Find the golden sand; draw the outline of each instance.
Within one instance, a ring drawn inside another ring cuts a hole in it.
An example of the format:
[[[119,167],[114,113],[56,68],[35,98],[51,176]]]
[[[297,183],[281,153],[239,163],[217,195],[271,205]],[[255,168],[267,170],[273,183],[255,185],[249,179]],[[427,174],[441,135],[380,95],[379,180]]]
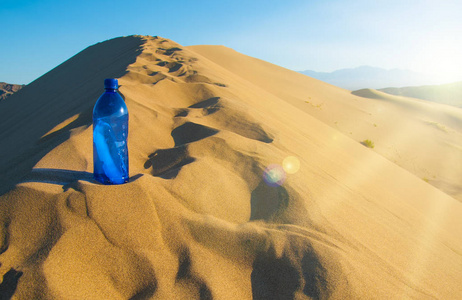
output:
[[[21,299],[434,299],[456,299],[462,297],[462,210],[461,193],[462,113],[460,109],[393,96],[370,90],[354,95],[347,91],[220,46],[184,47],[161,37],[130,36],[111,40],[91,46],[0,103],[0,194],[0,275],[6,274],[0,286],[0,294]],[[105,186],[92,181],[92,108],[102,89],[103,78],[117,77],[130,114],[129,134],[130,182],[124,185]],[[367,138],[375,143],[374,149],[365,148],[360,142]]]

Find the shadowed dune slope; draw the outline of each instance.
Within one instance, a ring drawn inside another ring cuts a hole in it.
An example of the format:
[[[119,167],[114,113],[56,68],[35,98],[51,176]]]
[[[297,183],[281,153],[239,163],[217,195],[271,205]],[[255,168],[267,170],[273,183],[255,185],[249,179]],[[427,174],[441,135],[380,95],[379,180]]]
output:
[[[141,50],[142,41],[140,37],[132,36],[118,38],[91,46],[76,55],[47,73],[26,86],[0,103],[0,137],[2,144],[0,151],[0,179],[1,183],[0,193],[4,193],[6,188],[17,181],[24,173],[28,171],[49,151],[68,138],[73,130],[90,126],[93,106],[101,92],[101,82],[107,77],[120,77],[124,75],[128,66],[135,61]]]
[[[16,146],[4,150],[0,161],[5,178],[0,184],[5,191],[15,179],[15,186],[0,197],[0,294],[20,299],[390,299],[454,299],[462,294],[462,205],[458,201],[321,121],[298,103],[298,92],[309,90],[319,99],[358,97],[319,81],[242,55],[223,47],[185,47],[164,38],[147,36],[115,39],[90,47],[45,75],[16,95],[18,101],[1,103],[2,114],[11,118],[1,123],[1,132]],[[63,97],[48,98],[39,93],[43,86],[58,86],[62,92],[75,86],[73,82],[59,79],[63,76],[82,78],[87,68],[108,69],[103,75],[117,77],[130,114],[129,128],[130,182],[124,185],[104,186],[92,181],[92,144],[91,109],[102,90],[103,82],[99,76],[87,78],[75,89],[73,101]],[[45,110],[29,110],[26,118],[18,118],[21,104],[41,102]],[[110,48],[115,54],[104,68],[98,61]],[[15,174],[9,182],[4,174]],[[27,133],[39,121],[38,129]],[[90,60],[88,51],[95,51]]]

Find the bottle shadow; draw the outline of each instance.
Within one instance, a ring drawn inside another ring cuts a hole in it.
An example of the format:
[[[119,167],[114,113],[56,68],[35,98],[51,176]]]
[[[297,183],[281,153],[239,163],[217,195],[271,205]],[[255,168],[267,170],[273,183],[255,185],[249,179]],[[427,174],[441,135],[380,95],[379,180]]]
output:
[[[8,101],[0,101],[0,131],[2,135],[2,145],[0,149],[0,195],[13,188],[21,179],[30,170],[51,150],[69,138],[74,129],[84,126],[91,126],[92,121],[91,117],[94,104],[103,91],[103,82],[105,78],[119,78],[127,74],[127,67],[134,62],[142,51],[146,41],[142,37],[133,36],[117,38],[93,45],[87,48],[21,89],[9,97]],[[54,130],[58,125],[76,116],[77,118],[59,130]]]
[[[40,168],[36,168],[31,170],[29,174],[24,177],[21,181],[21,183],[30,182],[37,182],[53,184],[65,186],[77,181],[84,181],[89,182],[95,184],[103,184],[95,180],[92,173],[83,171],[68,170],[64,169]],[[142,174],[137,174],[129,178],[129,183],[134,181],[142,176]]]

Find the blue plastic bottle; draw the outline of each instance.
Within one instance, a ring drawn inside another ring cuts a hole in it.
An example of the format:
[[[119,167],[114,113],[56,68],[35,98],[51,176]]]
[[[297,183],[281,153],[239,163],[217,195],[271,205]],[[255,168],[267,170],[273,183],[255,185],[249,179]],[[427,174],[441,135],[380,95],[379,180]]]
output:
[[[118,80],[113,78],[104,80],[105,92],[100,96],[95,105],[93,111],[93,147],[94,169],[94,178],[98,181],[104,184],[120,184],[128,182],[129,178],[128,151],[127,143],[128,129],[128,112],[127,107],[124,101],[117,91],[118,87]]]

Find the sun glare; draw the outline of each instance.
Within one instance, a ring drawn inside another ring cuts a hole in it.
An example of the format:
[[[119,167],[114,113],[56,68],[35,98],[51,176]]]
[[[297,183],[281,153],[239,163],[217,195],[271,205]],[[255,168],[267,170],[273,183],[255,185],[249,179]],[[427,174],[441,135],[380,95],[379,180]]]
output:
[[[289,174],[294,174],[298,171],[300,167],[300,163],[299,159],[293,156],[287,156],[283,161],[283,165],[282,165],[285,172]]]
[[[434,38],[428,40],[424,46],[418,47],[420,48],[416,53],[414,60],[414,69],[418,70],[427,75],[432,82],[439,83],[449,83],[462,80],[462,58],[460,54],[460,50],[462,47],[462,43],[458,43],[458,41],[453,39],[442,39]]]

